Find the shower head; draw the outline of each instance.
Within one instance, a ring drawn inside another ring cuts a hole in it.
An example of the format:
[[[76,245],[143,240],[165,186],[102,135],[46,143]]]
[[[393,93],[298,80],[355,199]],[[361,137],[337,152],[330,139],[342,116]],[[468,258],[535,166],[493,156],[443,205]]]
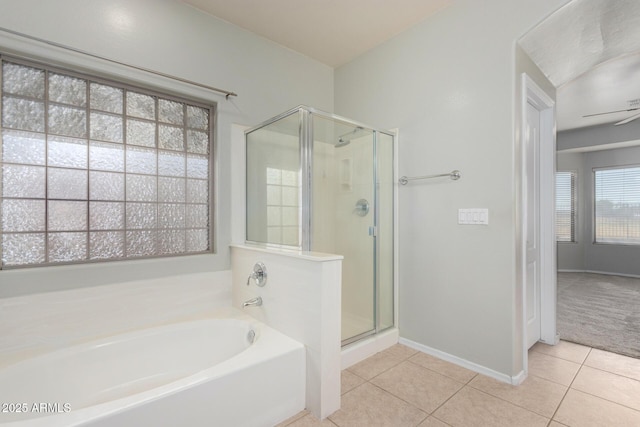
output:
[[[338,137],[338,141],[335,146],[335,148],[338,148],[343,147],[349,144],[350,144],[351,140],[349,139],[345,139],[345,137],[350,136],[351,136],[364,129],[363,128],[363,127],[358,126],[351,131]]]
[[[345,139],[342,137],[338,139],[338,143],[333,147],[338,148],[343,147],[351,143],[351,140]]]

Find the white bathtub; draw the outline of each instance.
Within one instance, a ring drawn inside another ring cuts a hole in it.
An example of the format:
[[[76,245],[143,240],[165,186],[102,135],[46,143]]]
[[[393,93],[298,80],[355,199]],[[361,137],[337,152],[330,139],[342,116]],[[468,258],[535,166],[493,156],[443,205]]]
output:
[[[305,353],[304,346],[233,308],[218,310],[211,318],[141,330],[67,348],[22,361],[0,370],[0,425],[20,427],[97,426],[245,426],[272,426],[305,408]],[[256,335],[252,344],[247,338],[251,330]]]

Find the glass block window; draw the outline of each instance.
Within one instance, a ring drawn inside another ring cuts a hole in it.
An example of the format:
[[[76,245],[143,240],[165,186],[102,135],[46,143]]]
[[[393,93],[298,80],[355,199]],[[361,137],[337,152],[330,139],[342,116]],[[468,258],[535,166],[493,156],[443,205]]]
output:
[[[299,245],[299,218],[300,214],[299,203],[299,191],[300,185],[297,171],[274,168],[267,167],[266,171],[267,195],[266,193],[267,207],[267,231],[268,242],[278,244],[291,245],[295,246]]]
[[[202,253],[211,251],[211,181],[213,116],[215,107],[92,77],[10,58],[1,58],[1,149],[0,155],[1,181],[0,192],[2,268]]]
[[[595,243],[634,245],[640,245],[640,166],[600,169],[594,170],[595,188]]]
[[[577,204],[576,189],[576,180],[577,176],[576,172],[570,171],[560,171],[556,173],[556,240],[560,242],[576,242],[576,209]]]

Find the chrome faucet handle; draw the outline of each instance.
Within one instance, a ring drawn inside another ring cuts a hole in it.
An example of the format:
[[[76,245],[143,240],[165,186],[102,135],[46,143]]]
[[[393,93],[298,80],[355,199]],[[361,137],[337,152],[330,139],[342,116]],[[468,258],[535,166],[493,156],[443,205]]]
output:
[[[265,286],[267,279],[267,275],[266,266],[261,262],[257,262],[253,268],[253,272],[248,276],[247,280],[246,285],[249,286],[252,279],[255,280],[257,286],[261,287]]]

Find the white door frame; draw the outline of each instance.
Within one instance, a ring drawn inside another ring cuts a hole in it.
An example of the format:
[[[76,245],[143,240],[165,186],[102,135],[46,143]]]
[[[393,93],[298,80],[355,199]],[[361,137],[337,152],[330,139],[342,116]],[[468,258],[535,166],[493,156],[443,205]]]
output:
[[[540,204],[539,208],[540,218],[539,236],[540,250],[540,269],[541,287],[540,291],[541,313],[541,341],[548,344],[555,345],[558,341],[556,329],[556,292],[557,286],[556,253],[555,218],[555,188],[556,154],[555,101],[548,96],[527,74],[523,72],[522,77],[521,111],[522,117],[521,141],[525,140],[527,118],[526,113],[528,103],[538,110],[540,114],[540,160],[539,164],[540,190]],[[526,284],[526,213],[523,209],[521,215],[520,243],[521,247],[520,271],[522,275],[520,279],[522,284]],[[526,293],[523,288],[522,297],[522,315],[523,368],[527,373],[528,353],[527,342]],[[522,157],[520,166],[523,174],[525,173],[526,150],[522,150]],[[525,182],[523,178],[522,183],[521,194],[526,195]]]

